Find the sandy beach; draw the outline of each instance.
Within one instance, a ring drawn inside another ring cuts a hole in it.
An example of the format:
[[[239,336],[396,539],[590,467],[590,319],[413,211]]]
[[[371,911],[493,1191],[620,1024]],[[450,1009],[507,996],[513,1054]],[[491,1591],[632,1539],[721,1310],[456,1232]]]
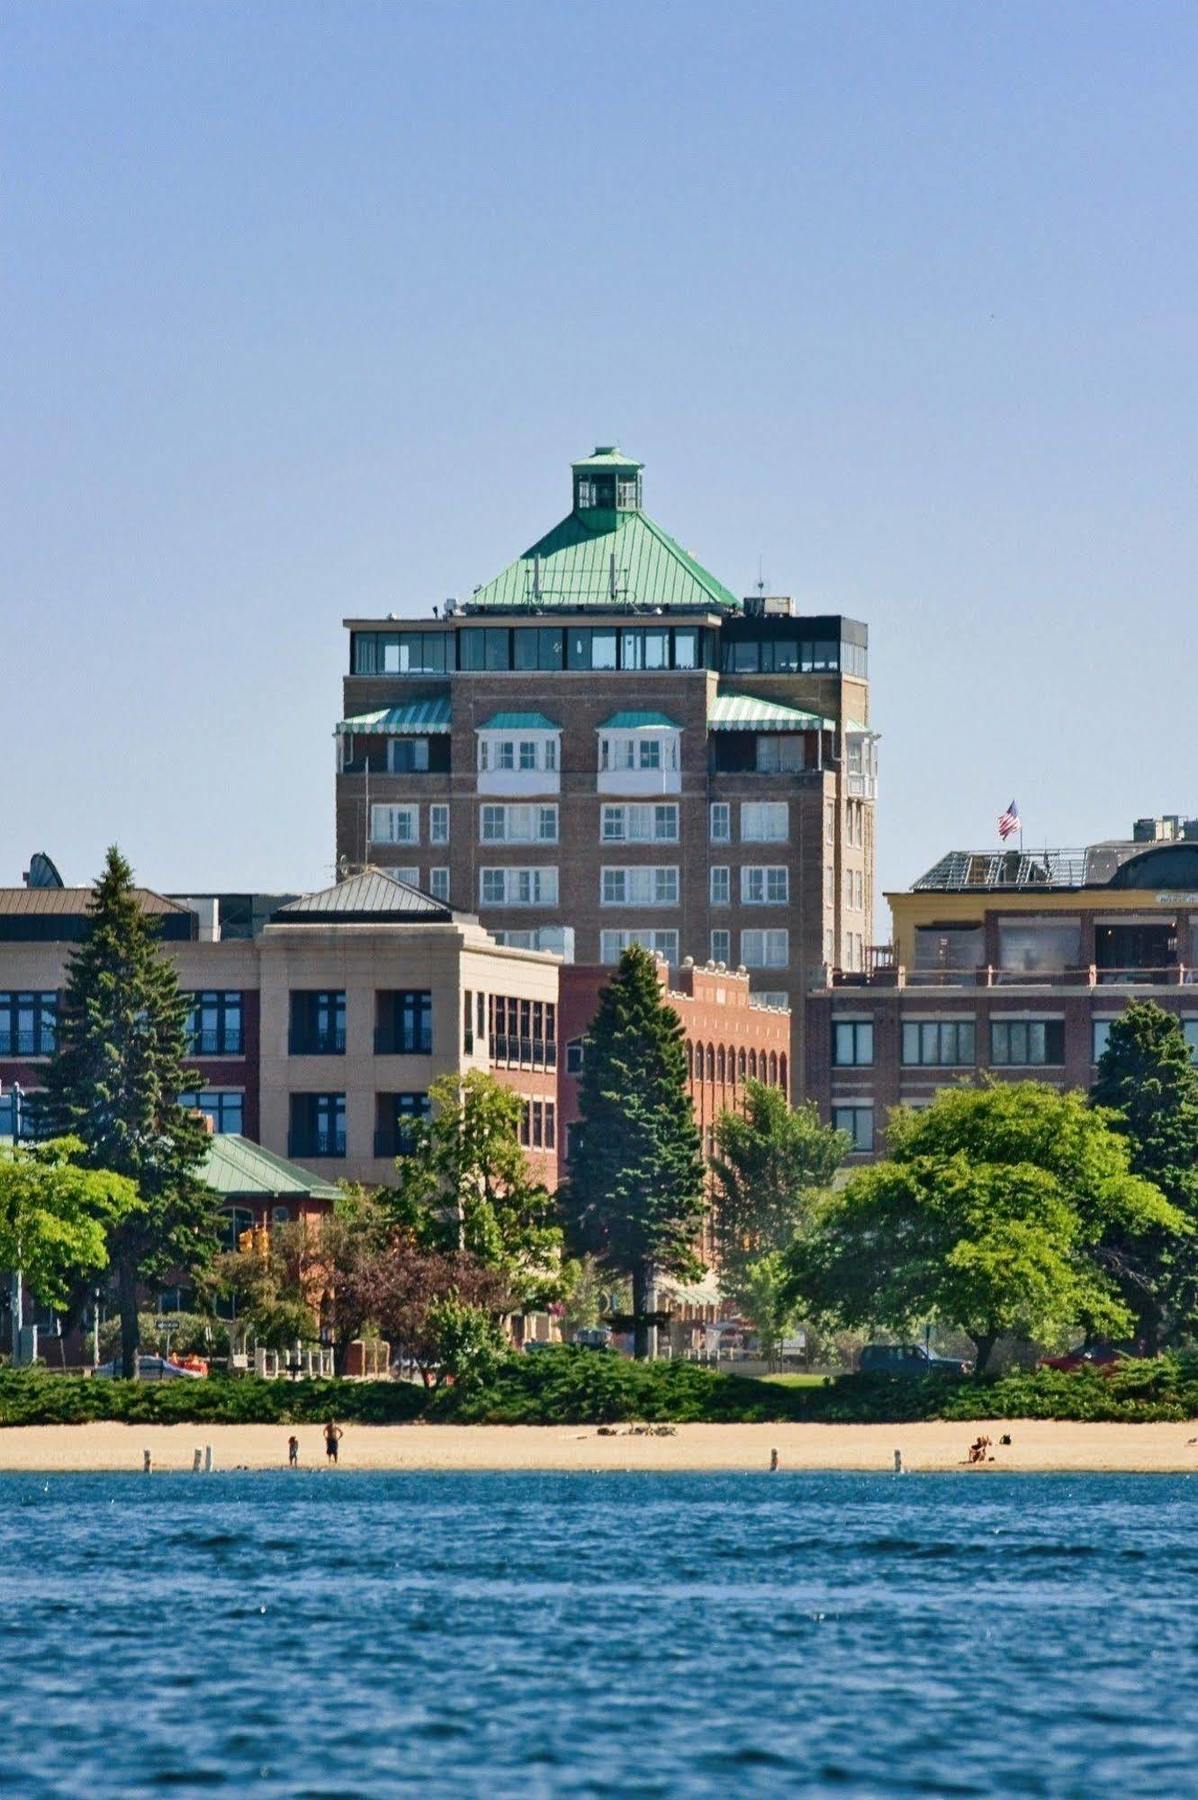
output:
[[[341,1470],[765,1471],[776,1446],[782,1469],[890,1471],[897,1448],[909,1472],[961,1469],[970,1478],[992,1471],[1198,1471],[1198,1423],[1081,1424],[1015,1420],[980,1424],[935,1422],[901,1425],[679,1425],[671,1436],[632,1435],[621,1425],[611,1437],[590,1426],[346,1425]],[[279,1468],[286,1464],[289,1428],[276,1426],[139,1426],[102,1422],[73,1426],[18,1427],[0,1430],[0,1472],[139,1471],[147,1448],[158,1472],[191,1471],[195,1449],[211,1445],[218,1470]],[[323,1442],[319,1426],[297,1426],[302,1469],[325,1469]],[[967,1447],[980,1430],[992,1438],[992,1461],[974,1469],[966,1466]],[[998,1443],[1003,1432],[1012,1436],[1010,1447]]]

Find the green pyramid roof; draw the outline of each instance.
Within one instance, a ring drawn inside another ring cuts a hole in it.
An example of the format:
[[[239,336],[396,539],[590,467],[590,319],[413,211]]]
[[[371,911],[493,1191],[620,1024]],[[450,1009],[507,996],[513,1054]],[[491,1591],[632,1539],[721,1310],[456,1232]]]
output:
[[[211,1189],[221,1196],[271,1198],[301,1194],[313,1199],[335,1200],[340,1190],[334,1184],[238,1134],[215,1134],[209,1138],[199,1177]]]

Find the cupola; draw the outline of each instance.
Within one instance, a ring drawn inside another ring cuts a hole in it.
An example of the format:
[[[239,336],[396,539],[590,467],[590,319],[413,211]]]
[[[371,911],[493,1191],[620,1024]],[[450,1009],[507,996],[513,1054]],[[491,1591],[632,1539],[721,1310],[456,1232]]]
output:
[[[626,456],[615,445],[598,445],[590,457],[572,464],[574,512],[585,516],[597,512],[636,512],[641,510],[642,491],[641,474],[643,464]]]

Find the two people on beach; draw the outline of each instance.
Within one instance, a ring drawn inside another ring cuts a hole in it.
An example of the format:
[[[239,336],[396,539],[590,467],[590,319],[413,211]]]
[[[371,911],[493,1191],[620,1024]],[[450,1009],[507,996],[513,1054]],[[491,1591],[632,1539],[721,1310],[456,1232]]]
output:
[[[988,1436],[980,1435],[969,1448],[968,1459],[969,1464],[978,1464],[986,1461],[988,1452],[991,1446],[991,1440]]]
[[[323,1434],[325,1443],[326,1457],[331,1464],[337,1464],[339,1459],[339,1443],[344,1434],[341,1429],[331,1417],[325,1425]],[[293,1434],[288,1438],[288,1467],[297,1469],[299,1461],[299,1438]]]

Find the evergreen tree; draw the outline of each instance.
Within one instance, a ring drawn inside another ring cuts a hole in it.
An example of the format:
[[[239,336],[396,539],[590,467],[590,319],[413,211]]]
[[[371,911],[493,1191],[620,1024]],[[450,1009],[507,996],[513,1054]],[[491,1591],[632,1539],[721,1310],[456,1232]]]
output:
[[[563,1197],[570,1235],[577,1252],[594,1254],[606,1268],[632,1278],[636,1355],[645,1356],[648,1346],[647,1304],[657,1272],[695,1279],[703,1270],[694,1248],[704,1216],[704,1166],[689,1094],[682,1027],[672,1009],[663,1001],[654,958],[635,945],[624,953],[612,982],[602,990],[587,1040],[580,1090],[581,1119],[572,1136],[568,1180]]]
[[[1151,1234],[1139,1239],[1117,1236],[1104,1246],[1109,1264],[1137,1317],[1139,1333],[1152,1347],[1191,1328],[1198,1313],[1198,1076],[1179,1019],[1152,1001],[1134,1001],[1114,1020],[1091,1093],[1093,1104],[1113,1111],[1113,1127],[1127,1139],[1131,1170],[1149,1179],[1184,1215],[1192,1230],[1188,1236]]]
[[[207,1135],[203,1121],[178,1106],[178,1093],[194,1078],[185,1070],[187,1001],[179,992],[175,971],[158,950],[155,924],[137,902],[130,866],[114,846],[93,891],[87,935],[70,959],[58,1025],[56,1052],[48,1068],[42,1112],[46,1127],[56,1135],[77,1137],[85,1146],[84,1165],[128,1177],[137,1187],[138,1201],[110,1231],[108,1249],[122,1325],[122,1359],[125,1376],[134,1374],[139,1338],[137,1288],[179,1266],[190,1268],[212,1251],[212,1195],[193,1176],[204,1155]]]

